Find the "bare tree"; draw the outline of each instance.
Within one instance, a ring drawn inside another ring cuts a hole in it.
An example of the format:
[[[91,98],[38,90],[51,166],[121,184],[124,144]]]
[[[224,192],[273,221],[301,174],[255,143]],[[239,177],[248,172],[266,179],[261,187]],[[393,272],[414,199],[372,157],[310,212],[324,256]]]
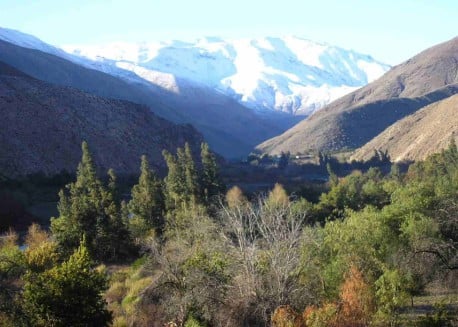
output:
[[[225,227],[225,234],[232,245],[232,252],[238,264],[238,269],[233,287],[238,292],[238,296],[248,302],[256,303],[255,309],[260,317],[268,321],[273,310],[279,305],[288,304],[300,306],[307,297],[299,281],[299,270],[301,253],[300,248],[304,237],[303,228],[307,212],[297,212],[289,200],[279,199],[272,195],[268,197],[258,197],[254,203],[241,203],[236,206],[227,206],[221,203],[220,217]]]

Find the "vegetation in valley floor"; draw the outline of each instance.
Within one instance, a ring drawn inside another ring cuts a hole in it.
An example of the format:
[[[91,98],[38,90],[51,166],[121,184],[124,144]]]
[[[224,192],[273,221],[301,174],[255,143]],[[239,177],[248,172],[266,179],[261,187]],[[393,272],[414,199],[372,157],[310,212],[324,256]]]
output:
[[[127,198],[119,188],[116,175],[110,170],[105,180],[99,179],[88,145],[84,143],[82,160],[75,175],[59,193],[58,214],[51,220],[49,232],[36,225],[30,227],[21,248],[15,232],[9,232],[0,238],[0,326],[273,326],[277,327],[332,326],[451,326],[457,324],[458,286],[458,149],[452,142],[447,150],[412,165],[405,171],[395,164],[388,170],[385,161],[382,169],[364,166],[343,176],[341,169],[347,166],[320,155],[317,163],[307,166],[329,176],[324,193],[303,198],[298,193],[293,197],[278,183],[266,193],[247,197],[239,186],[224,187],[221,177],[228,171],[220,172],[215,155],[203,143],[199,160],[195,159],[188,146],[177,149],[176,153],[163,152],[169,173],[163,178],[151,169],[146,156],[141,159],[140,175]],[[285,171],[295,165],[280,160],[274,170]]]

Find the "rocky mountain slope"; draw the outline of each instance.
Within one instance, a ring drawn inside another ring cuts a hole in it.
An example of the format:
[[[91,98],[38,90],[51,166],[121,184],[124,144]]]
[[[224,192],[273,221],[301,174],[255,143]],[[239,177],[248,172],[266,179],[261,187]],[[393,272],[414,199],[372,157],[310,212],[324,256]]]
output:
[[[279,153],[283,151],[289,151],[293,153],[303,152],[311,149],[329,151],[357,148],[365,144],[379,133],[396,121],[410,114],[424,106],[454,94],[454,86],[450,89],[443,89],[444,87],[458,82],[458,37],[446,42],[435,46],[424,51],[400,65],[396,66],[378,80],[333,102],[307,119],[301,122],[281,135],[262,143],[257,147],[261,151],[272,153]]]
[[[386,65],[381,63],[366,55],[325,44],[318,43],[298,37],[269,37],[254,39],[224,39],[216,37],[209,37],[190,42],[177,41],[133,44],[129,43],[119,43],[92,46],[76,45],[62,47],[69,53],[92,60],[88,64],[91,68],[99,69],[114,75],[120,74],[119,68],[134,72],[147,80],[159,83],[170,89],[174,87],[170,81],[164,80],[164,73],[212,88],[236,99],[242,104],[254,109],[268,111],[275,110],[293,114],[308,115],[333,100],[376,79],[390,68]]]
[[[351,159],[358,160],[369,160],[373,155],[375,150],[386,151],[393,161],[422,160],[431,154],[440,151],[448,146],[452,138],[458,138],[458,95],[454,95],[450,97],[427,106],[397,122],[389,127],[379,135],[366,144],[355,152]]]
[[[277,113],[267,116],[259,115],[243,106],[233,99],[208,87],[191,84],[187,81],[170,76],[176,85],[176,89],[168,89],[157,84],[146,82],[139,83],[137,76],[131,80],[123,79],[92,69],[83,66],[67,59],[45,52],[19,46],[0,40],[0,60],[22,71],[35,78],[61,86],[70,86],[99,96],[130,101],[148,106],[156,114],[175,123],[190,123],[204,135],[205,139],[215,151],[227,157],[236,157],[246,155],[257,144],[268,138],[275,136],[298,122],[301,118],[281,113]],[[133,72],[123,72],[134,76]]]
[[[197,150],[203,138],[191,125],[177,125],[156,116],[147,107],[124,101],[107,99],[80,91],[74,88],[57,86],[36,79],[0,61],[0,109],[2,117],[0,121],[0,165],[3,175],[15,176],[39,172],[51,174],[66,170],[71,172],[75,170],[81,154],[81,141],[86,140],[94,154],[94,159],[102,171],[112,167],[117,173],[138,173],[140,157],[144,153],[158,169],[164,166],[161,152],[164,148],[172,151],[188,142]]]

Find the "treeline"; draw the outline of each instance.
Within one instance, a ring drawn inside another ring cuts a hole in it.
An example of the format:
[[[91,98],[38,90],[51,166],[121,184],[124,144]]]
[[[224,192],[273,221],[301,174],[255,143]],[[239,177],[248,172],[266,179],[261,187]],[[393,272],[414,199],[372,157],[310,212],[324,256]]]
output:
[[[269,193],[249,200],[237,186],[225,192],[220,180],[215,158],[206,145],[202,145],[200,162],[194,160],[188,145],[174,154],[164,152],[169,174],[162,180],[150,169],[146,158],[142,158],[140,179],[133,187],[130,201],[123,201],[117,191],[115,174],[110,170],[107,184],[99,181],[86,143],[75,181],[60,193],[59,217],[52,219],[50,234],[32,225],[26,238],[26,250],[20,250],[13,232],[2,238],[0,249],[0,322],[7,326],[106,326],[270,326],[280,327],[331,326],[445,326],[455,319],[444,307],[432,315],[417,316],[407,321],[402,312],[433,282],[456,292],[458,264],[458,150],[453,141],[448,149],[410,167],[405,174],[395,164],[388,175],[373,167],[365,173],[356,171],[343,178],[337,177],[329,166],[330,190],[315,203],[292,197],[278,183]],[[95,263],[117,263],[107,268]]]

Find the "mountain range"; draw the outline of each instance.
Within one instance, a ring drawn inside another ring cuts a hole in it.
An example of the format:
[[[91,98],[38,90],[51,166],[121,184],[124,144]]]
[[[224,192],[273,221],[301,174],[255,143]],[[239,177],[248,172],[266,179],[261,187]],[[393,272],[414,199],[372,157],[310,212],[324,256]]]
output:
[[[224,39],[216,37],[209,37],[190,42],[177,41],[148,43],[117,43],[97,46],[69,45],[62,47],[68,52],[84,58],[90,59],[89,66],[115,75],[120,73],[119,68],[134,72],[146,80],[163,85],[169,89],[175,87],[169,76],[173,76],[206,86],[231,96],[247,107],[257,110],[268,112],[274,110],[291,114],[307,115],[319,109],[331,101],[376,79],[389,69],[389,66],[376,61],[370,56],[297,37],[270,37],[254,39]]]
[[[121,43],[97,46],[65,46],[60,49],[21,32],[0,28],[0,107],[5,117],[1,135],[3,158],[0,164],[10,175],[40,171],[51,173],[64,169],[71,170],[77,159],[72,153],[78,154],[81,141],[87,138],[100,152],[98,160],[103,169],[112,166],[122,172],[130,173],[137,169],[138,157],[144,152],[159,166],[163,165],[160,154],[163,148],[171,150],[189,141],[197,152],[199,142],[205,139],[215,151],[228,158],[243,157],[257,146],[258,151],[273,154],[318,151],[330,152],[355,150],[352,159],[367,160],[375,150],[385,151],[395,160],[416,160],[445,146],[458,132],[454,116],[458,86],[458,38],[437,45],[392,68],[366,55],[295,37],[229,40],[213,37],[191,42],[177,41],[133,44]],[[49,161],[58,149],[64,149],[62,156]],[[25,163],[16,158],[27,158]]]
[[[403,63],[394,67],[379,79],[343,97],[336,100],[287,131],[280,135],[264,142],[257,147],[260,151],[275,154],[286,152],[296,153],[311,151],[339,151],[356,149],[364,145],[394,123],[426,106],[449,97],[457,93],[458,73],[458,37],[454,39],[432,47],[424,51]],[[398,137],[391,135],[394,139]]]
[[[198,129],[215,151],[229,158],[245,156],[258,144],[281,133],[303,119],[303,115],[313,111],[339,96],[365,84],[383,73],[388,67],[365,55],[297,38],[268,38],[256,40],[224,40],[217,38],[206,38],[194,43],[176,41],[156,44],[129,44],[94,47],[64,47],[69,53],[43,42],[32,36],[8,29],[0,29],[0,59],[36,78],[60,85],[75,87],[102,96],[126,100],[146,105],[158,115],[176,123],[190,123]]]

